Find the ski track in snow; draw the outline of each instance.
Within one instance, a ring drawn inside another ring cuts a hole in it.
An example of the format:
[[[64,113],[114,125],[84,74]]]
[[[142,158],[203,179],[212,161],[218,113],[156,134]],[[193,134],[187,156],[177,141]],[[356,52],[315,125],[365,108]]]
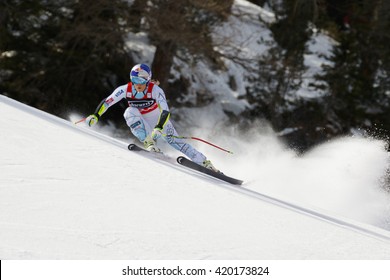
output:
[[[379,181],[388,164],[388,156],[382,141],[353,138],[342,138],[320,146],[302,157],[298,157],[291,151],[286,150],[271,133],[253,134],[248,142],[224,137],[214,138],[224,145],[232,145],[238,156],[225,155],[203,146],[211,159],[227,174],[245,180],[243,188],[230,185],[193,172],[174,163],[174,152],[170,164],[162,163],[155,172],[160,176],[167,170],[165,180],[175,182],[176,175],[187,174],[182,185],[193,176],[201,180],[205,186],[200,186],[199,190],[210,185],[222,187],[231,191],[226,194],[229,199],[221,197],[222,200],[239,199],[234,193],[239,193],[301,214],[387,242],[390,238],[389,232],[383,229],[388,228],[388,194],[381,189]],[[13,258],[40,258],[48,255],[37,240],[43,241],[47,236],[47,247],[55,249],[56,243],[62,240],[73,241],[73,248],[59,252],[55,252],[56,258],[72,258],[75,254],[80,258],[91,258],[90,254],[81,252],[74,254],[78,244],[87,243],[82,245],[84,249],[89,246],[97,258],[103,258],[108,251],[117,257],[111,250],[130,243],[138,258],[153,258],[153,250],[161,258],[168,258],[174,254],[183,254],[188,258],[216,258],[236,255],[241,256],[237,244],[225,250],[210,256],[206,249],[203,256],[201,252],[195,252],[191,255],[185,254],[176,248],[161,254],[166,248],[162,244],[160,249],[149,245],[142,240],[138,243],[126,235],[128,230],[137,231],[136,227],[127,225],[122,232],[117,229],[110,230],[111,222],[107,216],[93,225],[82,219],[93,219],[93,214],[77,221],[77,213],[64,213],[64,225],[44,210],[61,206],[65,210],[67,201],[74,208],[82,207],[84,202],[91,212],[98,211],[89,204],[91,200],[102,208],[111,211],[107,201],[101,201],[102,196],[110,196],[110,190],[103,185],[92,186],[88,185],[88,178],[102,178],[112,172],[114,182],[116,171],[123,172],[120,166],[106,167],[104,172],[97,166],[105,164],[104,157],[105,153],[112,153],[111,145],[126,151],[128,142],[110,137],[108,130],[94,130],[74,125],[70,122],[1,96],[2,108],[6,104],[50,122],[50,126],[60,132],[64,128],[79,132],[80,141],[85,141],[84,135],[92,135],[90,148],[102,156],[102,162],[92,162],[88,169],[88,158],[90,150],[85,151],[85,146],[73,146],[71,151],[63,151],[57,165],[51,162],[50,156],[34,157],[35,170],[19,175],[19,169],[32,169],[28,161],[15,162],[13,158],[24,158],[17,156],[13,157],[3,151],[4,156],[0,164],[3,175],[0,179],[2,193],[9,184],[17,189],[10,193],[3,193],[9,199],[2,201],[4,207],[15,207],[13,199],[20,202],[32,195],[41,203],[26,206],[21,205],[16,209],[23,215],[42,215],[42,219],[37,219],[38,224],[24,220],[4,223],[0,221],[0,225],[21,238],[27,231],[36,244],[28,244],[28,237],[25,245],[29,250],[16,249],[0,244],[0,255],[9,256]],[[39,139],[43,137],[61,147],[61,141],[67,141],[54,134],[41,135],[43,129],[38,125],[35,133],[32,129],[28,137],[8,135],[2,137],[12,137],[13,144],[18,147],[17,153],[28,155],[35,148],[41,150]],[[161,227],[177,227],[178,231],[187,231],[185,227],[180,226],[181,218],[174,215],[179,221],[164,223],[155,221],[138,232],[138,236],[162,234]],[[114,183],[108,187],[115,189],[118,201],[134,193],[149,191],[130,184],[127,186]],[[15,116],[7,115],[6,124],[22,130],[27,124]],[[129,182],[148,182],[142,174],[130,173]],[[81,223],[92,229],[67,228],[66,224],[76,218],[76,223]],[[182,209],[186,206],[186,198],[177,194],[178,204],[175,208]],[[162,198],[158,197],[150,190],[150,200],[161,203]],[[35,182],[56,187],[34,188]],[[61,162],[69,164],[73,162],[74,166],[59,172],[64,166]],[[175,186],[161,186],[169,191],[179,191]],[[192,218],[196,219],[193,213],[202,209],[187,209]],[[45,223],[45,218],[56,221],[54,225]],[[140,208],[147,212],[154,210],[152,206]],[[148,202],[132,201],[136,207]],[[118,156],[117,164],[125,164],[123,158]],[[129,155],[141,161],[142,155]],[[48,196],[59,198],[54,201],[46,200]],[[70,186],[68,182],[75,183],[74,177],[79,186]],[[96,253],[96,246],[106,250]],[[209,197],[218,205],[217,197]],[[109,144],[109,146],[103,145],[96,138]],[[208,234],[215,235],[215,231],[211,228]],[[167,171],[173,168],[177,170],[172,174]],[[75,152],[80,155],[76,158],[71,158]],[[137,220],[146,213],[140,213],[138,218],[130,218]],[[78,188],[77,196],[71,192]],[[299,257],[306,258],[310,256],[300,254]],[[46,170],[40,170],[40,166],[46,166]],[[265,258],[276,255],[264,254]],[[95,175],[94,168],[101,173]],[[46,236],[40,236],[41,232],[46,232]],[[34,127],[34,121],[27,125]],[[34,119],[26,117],[26,122]],[[70,149],[66,144],[63,149]],[[124,206],[119,202],[119,209]],[[56,236],[55,240],[48,236]],[[31,191],[26,190],[30,185]],[[46,150],[49,155],[52,151]]]

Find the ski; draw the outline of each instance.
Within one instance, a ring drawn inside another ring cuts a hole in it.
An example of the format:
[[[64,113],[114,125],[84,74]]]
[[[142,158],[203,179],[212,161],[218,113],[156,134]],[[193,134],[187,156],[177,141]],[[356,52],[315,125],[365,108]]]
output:
[[[136,152],[140,152],[149,157],[166,161],[170,160],[171,159],[162,152],[157,152],[149,151],[135,144],[129,144],[128,147],[129,150],[132,151]]]
[[[129,150],[132,151],[141,151],[148,152],[148,153],[150,152],[142,148],[135,144],[129,144],[128,147]]]
[[[177,157],[177,161],[179,164],[189,168],[208,175],[213,177],[224,181],[234,185],[242,185],[243,181],[238,179],[227,176],[222,173],[216,172],[207,168],[204,167],[182,156]]]
[[[140,151],[145,152],[151,154],[159,155],[163,155],[163,152],[159,152],[149,151],[135,144],[129,144],[128,147],[129,150],[132,151]]]
[[[235,185],[242,185],[243,181],[235,178],[230,177],[222,173],[216,172],[197,164],[190,160],[182,156],[177,157],[177,162],[181,165],[199,172],[213,177],[229,183]],[[140,152],[144,153],[148,155],[153,155],[155,159],[156,158],[166,159],[164,158],[164,154],[161,152],[151,152],[146,150],[135,144],[129,144],[127,148],[131,151]]]

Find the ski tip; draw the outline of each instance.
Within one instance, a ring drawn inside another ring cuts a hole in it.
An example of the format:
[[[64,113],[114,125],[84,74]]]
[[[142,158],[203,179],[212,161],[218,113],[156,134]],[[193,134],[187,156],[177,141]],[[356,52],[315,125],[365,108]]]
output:
[[[136,149],[136,145],[134,144],[129,144],[128,147],[129,150],[135,150]]]
[[[182,156],[178,156],[180,157],[177,157],[177,162],[180,164],[182,164],[183,160],[184,160],[186,159]]]

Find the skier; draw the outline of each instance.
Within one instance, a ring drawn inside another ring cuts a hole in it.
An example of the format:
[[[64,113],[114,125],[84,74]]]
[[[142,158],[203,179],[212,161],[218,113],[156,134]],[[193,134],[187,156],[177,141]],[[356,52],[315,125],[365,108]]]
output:
[[[146,150],[154,152],[161,152],[155,143],[161,137],[166,141],[174,148],[187,156],[196,163],[214,171],[219,172],[207,158],[193,147],[182,139],[171,137],[173,136],[179,136],[170,120],[170,112],[164,92],[152,78],[152,73],[148,65],[144,64],[137,64],[130,70],[130,83],[117,87],[107,98],[103,99],[94,112],[86,118],[87,125],[92,126],[96,124],[101,116],[113,105],[125,97],[129,106],[124,113],[124,117],[133,135],[142,142]]]

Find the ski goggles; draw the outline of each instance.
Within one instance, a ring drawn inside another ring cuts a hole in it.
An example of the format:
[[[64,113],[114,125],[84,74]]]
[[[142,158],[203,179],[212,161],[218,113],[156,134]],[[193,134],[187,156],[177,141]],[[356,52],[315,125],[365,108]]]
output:
[[[147,82],[147,80],[143,78],[134,76],[131,77],[131,82],[134,84],[146,84]]]

